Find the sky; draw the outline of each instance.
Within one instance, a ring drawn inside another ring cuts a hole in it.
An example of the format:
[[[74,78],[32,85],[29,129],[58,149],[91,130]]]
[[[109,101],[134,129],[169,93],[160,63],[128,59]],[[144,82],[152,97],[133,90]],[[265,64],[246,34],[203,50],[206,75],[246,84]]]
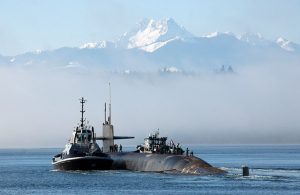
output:
[[[87,42],[94,42],[102,40],[115,40],[124,33],[132,28],[140,21],[144,18],[150,18],[159,19],[171,17],[190,32],[198,36],[217,31],[230,31],[238,34],[246,32],[258,32],[268,39],[274,40],[280,36],[300,44],[300,30],[299,26],[300,16],[300,1],[296,0],[263,0],[189,0],[185,1],[175,0],[154,0],[148,1],[132,0],[128,1],[120,0],[109,0],[105,1],[95,0],[79,0],[75,1],[71,0],[1,0],[0,5],[0,55],[15,55],[29,51],[54,49],[66,46],[72,47],[79,46]]]

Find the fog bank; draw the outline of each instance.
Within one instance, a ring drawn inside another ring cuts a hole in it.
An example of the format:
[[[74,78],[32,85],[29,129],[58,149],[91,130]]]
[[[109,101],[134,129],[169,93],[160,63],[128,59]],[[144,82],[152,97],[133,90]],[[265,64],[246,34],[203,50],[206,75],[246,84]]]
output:
[[[115,135],[132,135],[137,137],[133,140],[122,142],[128,144],[139,144],[150,132],[159,128],[161,135],[167,136],[181,143],[204,144],[247,144],[256,143],[267,144],[300,143],[300,126],[299,122],[300,110],[300,92],[298,88],[300,81],[300,65],[271,64],[240,68],[233,74],[221,74],[209,73],[192,75],[176,74],[146,74],[125,75],[113,73],[87,72],[66,71],[28,70],[4,67],[0,68],[1,99],[0,104],[1,110],[0,147],[63,147],[69,138],[74,127],[79,123],[80,115],[80,109],[79,98],[83,96],[88,100],[86,106],[86,116],[90,124],[95,126],[96,134],[101,134],[101,125],[104,120],[104,102],[108,100],[108,81],[112,86],[112,121],[115,127]]]

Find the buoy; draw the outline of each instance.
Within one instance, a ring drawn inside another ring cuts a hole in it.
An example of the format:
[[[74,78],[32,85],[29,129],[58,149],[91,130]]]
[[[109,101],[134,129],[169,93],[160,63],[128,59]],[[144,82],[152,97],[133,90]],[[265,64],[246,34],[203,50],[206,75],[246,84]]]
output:
[[[248,166],[244,166],[242,167],[243,171],[243,176],[249,176],[249,167]]]

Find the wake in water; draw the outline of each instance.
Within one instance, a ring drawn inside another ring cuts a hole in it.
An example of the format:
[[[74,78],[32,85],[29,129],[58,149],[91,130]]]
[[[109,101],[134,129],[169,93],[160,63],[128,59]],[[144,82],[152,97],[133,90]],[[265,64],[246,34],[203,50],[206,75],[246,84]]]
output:
[[[252,180],[276,181],[289,181],[297,179],[299,179],[300,175],[300,170],[298,169],[275,168],[251,168],[250,171],[250,175],[248,176],[243,176],[242,173],[242,169],[240,168],[229,168],[224,167],[220,168],[228,172],[229,173],[224,176],[227,178],[233,179]]]

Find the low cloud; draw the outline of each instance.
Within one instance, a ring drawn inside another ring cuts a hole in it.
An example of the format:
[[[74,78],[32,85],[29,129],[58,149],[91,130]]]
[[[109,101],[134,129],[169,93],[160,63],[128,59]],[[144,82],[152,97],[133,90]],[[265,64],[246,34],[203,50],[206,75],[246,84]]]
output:
[[[149,74],[124,75],[112,73],[90,72],[81,73],[64,70],[49,71],[35,70],[26,70],[4,67],[0,68],[1,106],[1,128],[0,147],[62,147],[69,138],[74,127],[79,123],[80,113],[79,98],[83,96],[88,100],[86,107],[86,116],[90,123],[95,126],[97,135],[101,135],[101,125],[104,119],[104,102],[108,100],[108,82],[112,82],[112,119],[115,126],[115,135],[134,135],[137,139],[121,142],[134,145],[141,143],[150,132],[159,128],[160,133],[181,143],[205,144],[210,143],[216,144],[231,143],[299,143],[300,129],[299,119],[300,113],[300,92],[297,85],[300,81],[300,68],[298,64],[274,64],[270,65],[259,65],[241,68],[234,74],[199,74],[195,75],[173,74]]]

